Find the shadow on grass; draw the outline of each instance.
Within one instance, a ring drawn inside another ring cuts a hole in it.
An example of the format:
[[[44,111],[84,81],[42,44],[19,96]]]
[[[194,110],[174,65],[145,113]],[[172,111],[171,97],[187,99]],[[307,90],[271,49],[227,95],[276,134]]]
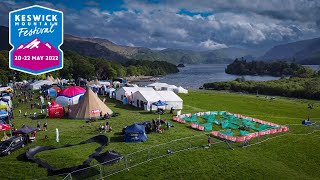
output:
[[[124,142],[124,136],[112,136],[114,137],[110,137],[110,142]]]
[[[31,117],[32,120],[39,120],[47,118],[46,117],[46,115],[44,114],[40,114],[42,115],[38,115],[37,117]]]
[[[148,114],[146,115],[159,115],[149,111],[142,111],[144,112],[139,112],[140,114],[144,115]]]
[[[25,153],[23,153],[19,155],[15,158],[19,161],[20,161],[24,162],[29,161],[26,157]]]
[[[116,136],[120,136],[124,135],[120,132],[117,132],[113,134]]]
[[[89,179],[93,177],[93,176],[97,176],[101,173],[100,172],[98,169],[94,168],[88,168],[86,169],[81,171],[73,172],[72,175],[72,179],[87,179],[87,178]]]

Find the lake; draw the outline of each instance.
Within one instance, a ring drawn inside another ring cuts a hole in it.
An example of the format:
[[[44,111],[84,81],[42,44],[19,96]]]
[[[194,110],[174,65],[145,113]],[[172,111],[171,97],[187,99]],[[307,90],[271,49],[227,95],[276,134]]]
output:
[[[187,65],[183,68],[179,68],[180,72],[175,74],[170,74],[166,76],[162,77],[161,77],[156,81],[159,82],[164,82],[170,84],[176,85],[177,86],[181,86],[188,89],[197,89],[205,83],[208,82],[215,82],[235,80],[237,78],[242,76],[226,74],[225,71],[226,66],[227,68],[227,64],[201,64],[199,65]],[[247,80],[261,81],[274,80],[279,79],[279,77],[265,76],[245,76],[243,77]],[[140,82],[137,84],[141,85],[145,85],[152,82]]]
[[[157,82],[162,82],[175,85],[177,86],[181,86],[188,89],[197,89],[205,83],[210,82],[217,82],[234,80],[242,76],[227,74],[225,73],[225,69],[228,64],[201,64],[199,65],[187,65],[183,68],[179,68],[180,72],[175,74],[170,74],[166,76],[158,78]],[[276,80],[281,77],[266,76],[268,75],[262,76],[252,76],[247,75],[243,76],[246,80],[260,81]],[[318,70],[319,65],[305,65],[314,70]],[[147,82],[137,82],[141,87],[151,83],[153,83],[149,81]]]

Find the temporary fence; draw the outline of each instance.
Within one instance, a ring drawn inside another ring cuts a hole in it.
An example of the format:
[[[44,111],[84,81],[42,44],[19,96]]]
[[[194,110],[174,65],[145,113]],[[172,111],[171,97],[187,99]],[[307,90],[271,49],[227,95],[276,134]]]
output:
[[[63,175],[51,177],[47,177],[46,179],[62,179],[66,180],[79,179],[104,179],[111,176],[128,170],[135,167],[152,161],[158,159],[177,154],[177,153],[187,151],[193,150],[201,148],[208,148],[206,134],[200,134],[198,135],[172,140],[168,142],[156,145],[130,153],[125,155],[121,158],[114,159],[100,164],[98,164]],[[308,128],[302,132],[296,133],[272,134],[269,136],[259,136],[248,141],[248,144],[234,142],[226,140],[216,140],[211,144],[215,148],[219,147],[224,148],[228,147],[232,149],[237,146],[242,147],[248,147],[252,146],[259,145],[267,141],[271,140],[285,136],[294,135],[312,135],[315,133],[320,132],[320,129]],[[302,126],[298,124],[294,124],[294,126]],[[285,125],[289,127],[293,125],[291,125]]]
[[[168,142],[156,145],[143,149],[134,152],[123,156],[123,157],[102,163],[98,164],[66,174],[59,177],[64,177],[63,179],[67,180],[76,179],[102,179],[113,175],[154,160],[166,157],[167,156],[173,155],[180,152],[194,150],[194,149],[203,148],[207,147],[207,137],[204,133],[199,135],[191,136],[178,139],[172,140]],[[212,145],[221,143],[221,141],[216,140]]]
[[[262,136],[270,134],[274,134],[287,131],[290,129],[286,126],[281,126],[277,124],[246,116],[239,114],[233,114],[229,112],[223,111],[209,111],[207,112],[201,112],[193,114],[185,114],[173,117],[173,121],[177,122],[182,123],[190,122],[190,126],[195,129],[202,131],[210,131],[213,136],[229,141],[234,142],[244,142],[260,136]],[[232,129],[238,129],[238,126],[231,122],[238,119],[242,119],[248,123],[252,124],[253,123],[257,123],[261,125],[266,128],[256,128],[252,126],[247,126],[253,129],[259,131],[251,133],[244,131],[241,136],[235,136],[230,132],[226,132],[216,131],[212,130],[212,123],[214,122],[222,125],[222,128],[226,124],[226,126]],[[222,123],[221,120],[215,120],[214,115],[222,115],[230,119],[230,123]],[[207,118],[208,123],[202,124],[198,124],[197,119],[200,116]]]

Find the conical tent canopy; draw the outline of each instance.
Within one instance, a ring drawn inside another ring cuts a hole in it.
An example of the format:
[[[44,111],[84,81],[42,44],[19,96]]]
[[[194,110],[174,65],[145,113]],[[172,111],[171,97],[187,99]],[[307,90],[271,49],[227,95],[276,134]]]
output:
[[[57,81],[53,78],[52,74],[50,77],[52,80],[52,82],[56,82]]]
[[[53,79],[49,76],[47,76],[46,80],[54,82],[53,81]]]
[[[103,115],[109,113],[107,114],[112,114],[112,110],[104,104],[94,92],[89,88],[87,88],[87,90],[83,97],[78,104],[70,106],[70,108],[69,117],[73,119],[90,119],[96,117],[100,117],[100,113],[101,111]]]
[[[101,87],[102,86],[100,82],[99,83],[98,79],[95,79],[94,84],[96,84],[96,85]]]

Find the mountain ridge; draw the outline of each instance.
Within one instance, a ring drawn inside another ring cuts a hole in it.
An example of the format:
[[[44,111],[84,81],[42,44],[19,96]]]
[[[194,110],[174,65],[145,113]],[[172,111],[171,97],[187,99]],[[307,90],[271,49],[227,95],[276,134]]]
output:
[[[314,39],[310,39],[298,41],[293,42],[279,45],[273,47],[262,56],[261,55],[260,59],[265,60],[282,60],[295,61],[304,64],[319,64],[320,62],[320,38],[312,38]]]
[[[224,63],[230,63],[236,58],[246,57],[249,60],[253,60],[262,53],[257,50],[234,47],[231,47],[213,50],[202,51],[198,51],[185,49],[177,49],[169,48],[161,50],[154,50],[144,47],[133,47],[129,46],[119,45],[110,41],[106,39],[96,38],[87,38],[75,36],[76,35],[64,34],[64,42],[61,48],[64,50],[70,50],[82,55],[98,58],[102,58],[106,60],[119,62],[121,63],[125,63],[131,59],[143,60],[158,61],[165,61],[176,64],[185,63],[185,64]],[[8,42],[8,27],[0,26],[1,38],[3,40],[7,40],[6,42],[0,44],[5,44]],[[2,48],[0,45],[0,50],[11,50],[10,45],[2,45]]]

